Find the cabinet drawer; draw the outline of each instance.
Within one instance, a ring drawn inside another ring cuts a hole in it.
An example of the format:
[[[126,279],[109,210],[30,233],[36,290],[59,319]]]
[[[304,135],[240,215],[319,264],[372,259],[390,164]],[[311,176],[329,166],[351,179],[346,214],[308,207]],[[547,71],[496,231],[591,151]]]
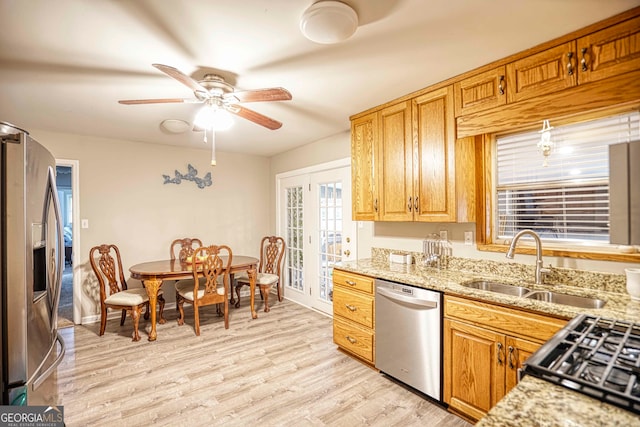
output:
[[[508,64],[506,68],[507,82],[507,97],[509,103],[528,99],[555,92],[575,86],[577,82],[576,54],[575,41],[567,43],[527,57]],[[567,65],[572,64],[570,69]]]
[[[506,71],[504,66],[497,68],[465,79],[455,83],[454,88],[455,110],[456,117],[481,111],[506,104]]]
[[[374,320],[374,297],[360,293],[353,292],[339,287],[335,287],[333,297],[333,313],[349,320],[354,321],[368,328],[373,328]]]
[[[373,286],[374,278],[369,277],[334,269],[333,274],[333,279],[334,285],[341,285],[347,288],[358,290],[368,293],[373,295]]]
[[[518,336],[522,336],[534,338],[543,342],[547,340],[566,324],[566,321],[523,311],[446,295],[445,294],[444,317],[458,319],[464,322],[480,324],[495,330]]]
[[[334,317],[333,326],[333,339],[335,344],[369,362],[374,363],[374,339],[373,332],[357,326],[355,324],[343,321]]]

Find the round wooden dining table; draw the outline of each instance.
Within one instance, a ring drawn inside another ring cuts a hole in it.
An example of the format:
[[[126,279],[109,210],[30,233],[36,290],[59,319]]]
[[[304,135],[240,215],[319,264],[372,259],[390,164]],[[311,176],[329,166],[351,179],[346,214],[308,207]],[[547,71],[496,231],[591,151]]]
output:
[[[156,324],[156,312],[157,294],[164,280],[177,280],[193,277],[192,263],[182,263],[176,259],[168,259],[141,263],[131,266],[129,269],[132,278],[137,279],[142,281],[147,292],[149,299],[151,323],[151,330],[149,334],[149,341],[153,341],[157,339]],[[257,313],[255,309],[255,287],[256,283],[258,259],[254,257],[238,255],[233,255],[229,274],[233,277],[233,274],[242,271],[247,271],[250,283],[250,301],[251,315],[253,319],[257,319]],[[227,257],[221,256],[224,265]],[[231,295],[231,288],[228,290]]]

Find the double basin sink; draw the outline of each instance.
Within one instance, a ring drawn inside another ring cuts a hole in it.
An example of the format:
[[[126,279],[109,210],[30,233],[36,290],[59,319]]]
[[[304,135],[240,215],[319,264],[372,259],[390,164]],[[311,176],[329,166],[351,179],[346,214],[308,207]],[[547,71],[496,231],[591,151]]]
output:
[[[483,280],[474,280],[460,284],[463,286],[470,288],[493,292],[535,300],[554,303],[564,305],[580,308],[596,309],[601,308],[606,304],[606,301],[594,298],[584,297],[573,295],[559,293],[551,291],[536,290],[532,290],[528,288],[499,282]]]

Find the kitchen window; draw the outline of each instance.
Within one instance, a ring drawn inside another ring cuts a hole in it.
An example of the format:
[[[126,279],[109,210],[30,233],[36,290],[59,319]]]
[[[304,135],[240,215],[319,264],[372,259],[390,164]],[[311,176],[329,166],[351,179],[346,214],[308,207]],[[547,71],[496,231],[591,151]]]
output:
[[[557,126],[551,122],[551,149],[546,157],[540,147],[541,131],[537,130],[496,137],[494,208],[495,215],[493,219],[494,243],[505,244],[521,229],[535,230],[547,244],[564,247],[585,247],[605,249],[609,246],[609,172],[608,145],[632,141],[640,139],[640,112],[633,111],[597,119]]]

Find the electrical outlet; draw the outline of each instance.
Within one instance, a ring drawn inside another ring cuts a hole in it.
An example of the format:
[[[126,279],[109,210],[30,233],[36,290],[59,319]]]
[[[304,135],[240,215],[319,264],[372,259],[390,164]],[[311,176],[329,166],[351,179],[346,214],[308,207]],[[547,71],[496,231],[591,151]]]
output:
[[[447,241],[448,239],[448,231],[446,230],[441,230],[439,234],[440,234],[440,239],[443,240]]]
[[[472,245],[473,243],[473,232],[471,231],[468,231],[464,232],[464,244],[467,245]]]
[[[81,222],[81,228],[84,229],[88,229],[89,227],[89,223],[88,219],[82,219]]]

